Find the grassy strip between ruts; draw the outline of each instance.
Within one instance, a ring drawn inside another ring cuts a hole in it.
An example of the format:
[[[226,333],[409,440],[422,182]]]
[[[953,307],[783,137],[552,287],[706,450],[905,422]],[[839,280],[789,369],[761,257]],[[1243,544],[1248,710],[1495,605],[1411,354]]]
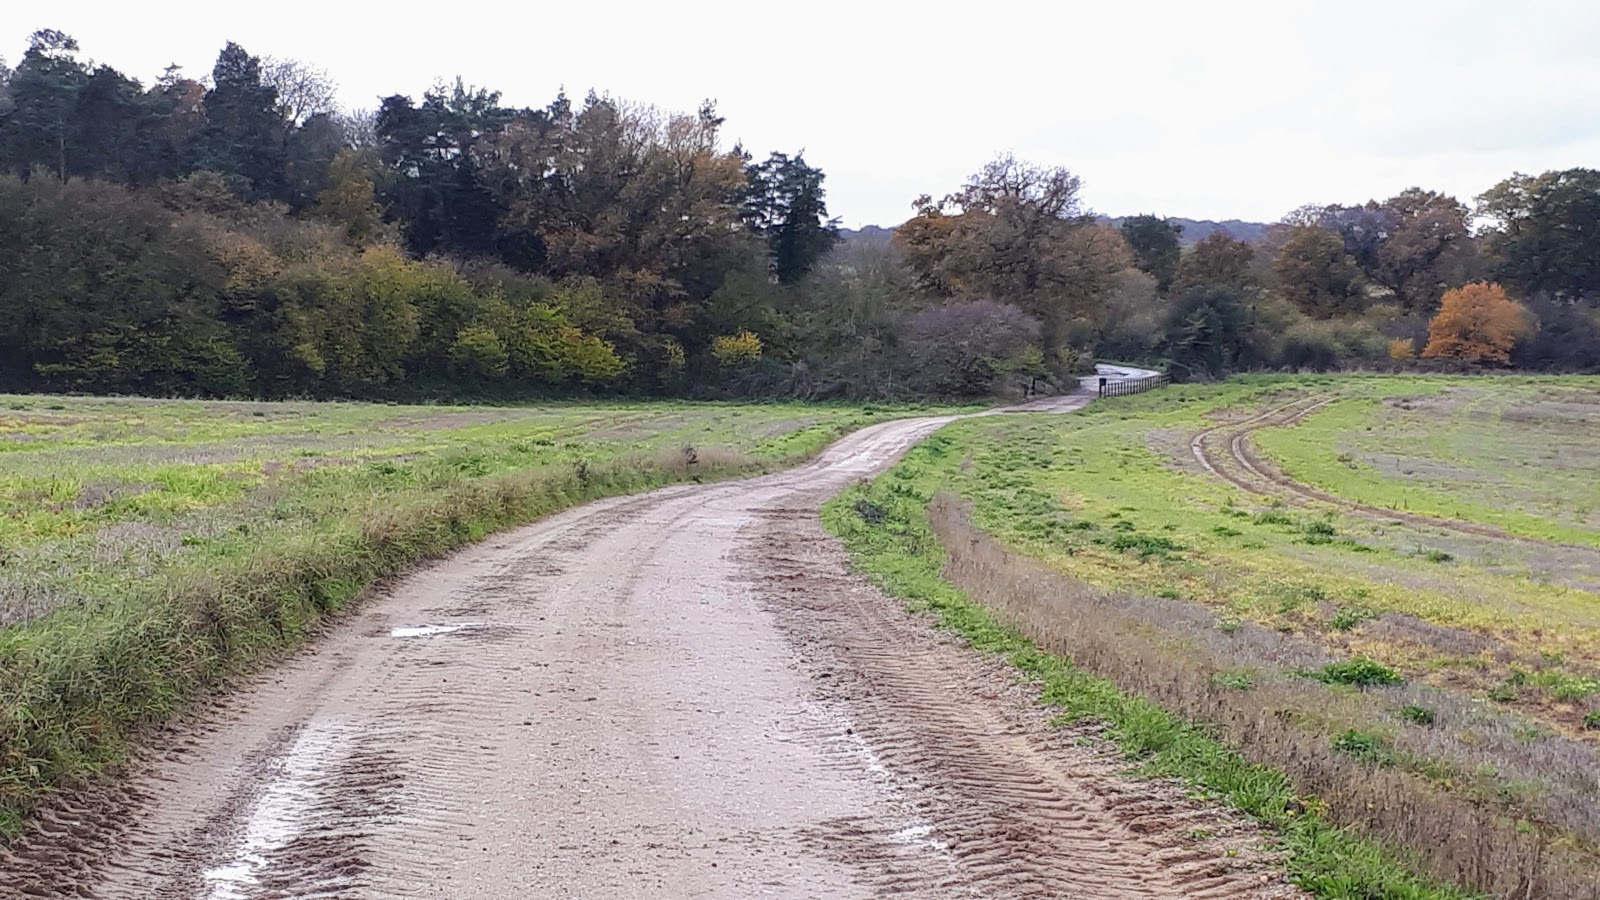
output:
[[[894,469],[873,483],[856,486],[830,501],[822,510],[825,526],[843,540],[856,564],[887,591],[936,616],[941,624],[966,637],[977,650],[1004,655],[1022,672],[1042,684],[1041,700],[1062,709],[1065,721],[1096,719],[1108,725],[1107,734],[1144,774],[1180,778],[1262,822],[1280,836],[1286,866],[1294,881],[1317,897],[1356,900],[1462,900],[1476,895],[1420,877],[1406,855],[1333,825],[1319,813],[1316,799],[1297,797],[1284,772],[1247,762],[1240,754],[1149,701],[1120,692],[1113,683],[1076,667],[1070,660],[1042,651],[977,601],[941,578],[947,557],[932,530],[926,508],[931,499],[897,477]]]
[[[775,469],[808,456],[806,451],[776,462],[716,449],[693,460],[680,450],[456,480],[440,489],[383,498],[308,533],[277,536],[252,552],[203,571],[191,569],[153,577],[128,596],[66,608],[27,626],[0,632],[0,836],[17,832],[28,809],[52,792],[102,772],[123,760],[138,730],[166,721],[188,702],[300,641],[370,586],[487,535],[593,499],[641,491],[676,482],[734,477]]]

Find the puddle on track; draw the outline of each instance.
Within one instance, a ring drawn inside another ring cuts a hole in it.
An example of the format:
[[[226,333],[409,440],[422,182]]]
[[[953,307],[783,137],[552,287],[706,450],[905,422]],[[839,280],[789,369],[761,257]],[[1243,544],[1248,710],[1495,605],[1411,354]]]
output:
[[[204,871],[206,900],[245,900],[255,892],[274,852],[287,846],[311,824],[318,789],[331,762],[349,742],[347,735],[326,726],[309,726],[301,732],[275,764],[275,771],[251,809],[240,834],[223,863]]]
[[[395,626],[390,629],[389,636],[399,638],[425,637],[481,629],[487,626],[480,623],[465,623],[452,625],[435,625]]]

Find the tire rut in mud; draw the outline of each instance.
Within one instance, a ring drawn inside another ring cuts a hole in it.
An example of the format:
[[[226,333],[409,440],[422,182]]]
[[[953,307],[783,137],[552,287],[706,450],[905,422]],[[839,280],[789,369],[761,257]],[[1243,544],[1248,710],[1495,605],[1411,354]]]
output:
[[[1269,898],[1302,896],[1284,882],[1254,825],[1186,799],[1174,785],[1122,777],[1114,760],[1074,743],[1084,733],[1050,727],[1034,688],[1018,684],[1015,670],[941,637],[861,578],[845,574],[843,554],[812,517],[773,513],[743,552],[761,565],[757,589],[799,650],[826,702],[848,711],[848,727],[869,762],[899,787],[903,809],[830,823],[807,835],[822,852],[858,867],[876,894],[1040,898]],[[921,843],[930,853],[908,853],[909,843]],[[816,735],[815,740],[838,741],[839,735]]]

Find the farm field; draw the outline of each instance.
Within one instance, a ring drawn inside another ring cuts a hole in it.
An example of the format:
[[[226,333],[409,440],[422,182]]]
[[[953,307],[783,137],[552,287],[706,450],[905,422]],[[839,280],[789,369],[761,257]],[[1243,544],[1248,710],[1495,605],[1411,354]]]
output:
[[[829,520],[890,581],[928,564],[1029,641],[1221,738],[1253,762],[1286,773],[1294,790],[1315,793],[1332,823],[1359,825],[1391,846],[1422,855],[1420,871],[1498,895],[1594,897],[1593,879],[1572,875],[1593,864],[1600,839],[1600,586],[1600,382],[1594,378],[1274,377],[1169,389],[1096,403],[1077,417],[979,417],[950,424],[875,483],[835,501]],[[1065,699],[1068,710],[1117,722],[1117,714]]]
[[[161,721],[188,698],[262,655],[287,646],[374,581],[492,531],[595,497],[688,479],[707,480],[779,467],[811,455],[843,433],[913,411],[881,407],[635,403],[497,408],[324,403],[203,402],[0,396],[0,825],[16,825],[18,811],[42,790],[117,761],[130,728]]]

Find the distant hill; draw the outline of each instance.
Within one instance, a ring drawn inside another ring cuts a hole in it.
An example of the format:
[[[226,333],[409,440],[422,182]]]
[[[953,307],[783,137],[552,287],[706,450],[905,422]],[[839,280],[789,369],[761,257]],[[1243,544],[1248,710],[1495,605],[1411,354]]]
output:
[[[1221,221],[1188,219],[1180,217],[1166,217],[1184,228],[1179,242],[1186,248],[1191,247],[1215,231],[1223,231],[1240,240],[1253,243],[1263,238],[1268,228],[1268,223],[1250,222],[1235,219]],[[868,225],[858,229],[840,228],[839,233],[842,243],[878,243],[890,241],[895,228]],[[1096,220],[1112,227],[1120,227],[1125,217],[1096,216]]]
[[[891,240],[895,228],[887,228],[874,225],[867,225],[858,229],[842,228],[838,231],[842,244],[869,244],[886,243]]]
[[[1179,217],[1166,217],[1168,221],[1184,226],[1179,242],[1186,248],[1192,246],[1216,231],[1220,230],[1237,239],[1253,243],[1264,237],[1269,226],[1265,223],[1230,220],[1219,221],[1207,220],[1196,220]],[[1125,217],[1116,217],[1096,216],[1097,220],[1114,227],[1120,227]]]

